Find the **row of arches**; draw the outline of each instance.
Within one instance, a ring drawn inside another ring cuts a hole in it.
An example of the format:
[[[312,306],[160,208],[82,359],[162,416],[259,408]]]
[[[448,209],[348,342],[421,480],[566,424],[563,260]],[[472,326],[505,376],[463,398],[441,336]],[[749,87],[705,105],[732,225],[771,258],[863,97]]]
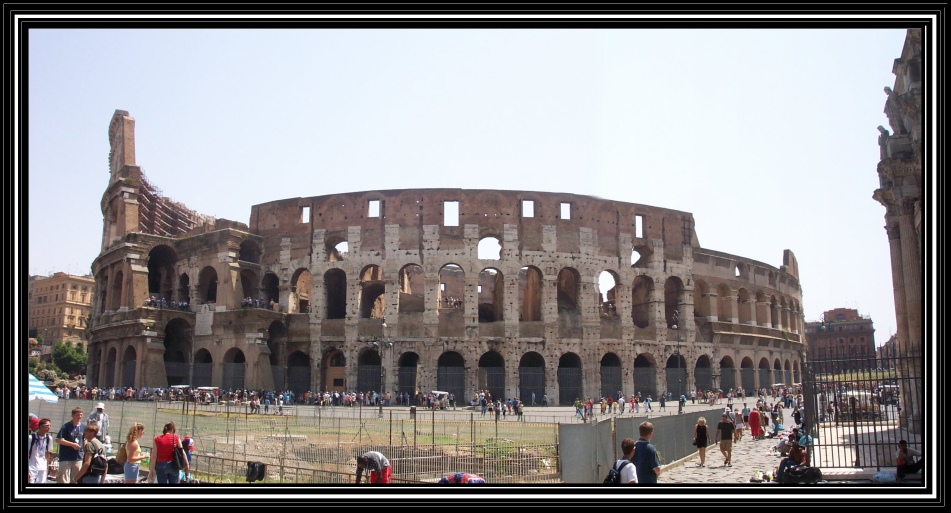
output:
[[[600,394],[612,395],[621,390],[653,396],[668,391],[677,395],[688,392],[688,386],[704,389],[717,387],[727,390],[742,387],[748,391],[778,383],[789,385],[800,381],[799,362],[761,357],[754,367],[753,357],[744,357],[737,369],[731,356],[722,357],[715,367],[708,355],[698,356],[689,366],[683,354],[673,354],[664,361],[662,379],[658,380],[660,368],[651,353],[640,354],[631,363],[626,376],[623,370],[621,357],[609,352],[601,358],[596,379],[600,379]],[[247,356],[238,348],[229,348],[221,359],[218,383],[213,383],[215,360],[205,347],[193,352],[187,321],[176,319],[169,322],[165,329],[163,361],[168,385],[217,386],[224,388],[243,388],[247,386]],[[549,395],[551,401],[566,405],[583,396],[585,372],[580,355],[568,351],[559,357],[556,368],[538,352],[530,351],[518,358],[517,393],[520,398]],[[469,398],[476,389],[487,389],[496,397],[505,397],[511,388],[507,382],[506,359],[498,352],[490,350],[482,354],[476,362],[469,362],[457,351],[445,351],[436,360],[436,389],[454,392],[459,398]],[[347,356],[339,349],[328,351],[320,361],[322,381],[316,387],[323,390],[378,390],[383,373],[381,353],[377,350],[368,348],[358,353],[354,372],[348,380]],[[282,323],[274,322],[269,329],[269,363],[275,388],[286,388],[298,393],[312,389],[312,361],[301,349],[283,355],[287,333]],[[135,346],[125,347],[120,360],[118,348],[96,351],[92,364],[98,386],[135,386],[137,355]],[[423,387],[417,378],[421,359],[418,353],[406,350],[397,357],[395,378],[386,382],[398,392],[413,395]],[[474,363],[475,374],[469,374],[466,368]],[[556,385],[552,391],[549,377],[554,377]]]

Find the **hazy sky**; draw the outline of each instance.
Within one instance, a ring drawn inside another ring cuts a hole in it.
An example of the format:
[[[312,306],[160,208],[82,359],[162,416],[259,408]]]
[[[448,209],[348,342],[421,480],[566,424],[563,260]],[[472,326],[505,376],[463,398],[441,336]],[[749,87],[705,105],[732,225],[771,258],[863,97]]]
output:
[[[886,126],[884,86],[893,86],[892,64],[902,49],[905,30],[838,29],[662,30],[657,29],[563,30],[217,30],[32,30],[29,34],[29,206],[28,273],[45,275],[54,272],[88,273],[102,241],[100,201],[108,182],[108,126],[115,109],[127,110],[136,121],[136,159],[150,181],[170,197],[201,213],[247,222],[252,205],[280,199],[369,190],[441,187],[569,192],[693,212],[700,246],[780,266],[785,248],[798,257],[806,321],[817,320],[823,310],[847,306],[873,318],[879,345],[896,329],[884,207],[871,198],[878,185],[878,125]]]

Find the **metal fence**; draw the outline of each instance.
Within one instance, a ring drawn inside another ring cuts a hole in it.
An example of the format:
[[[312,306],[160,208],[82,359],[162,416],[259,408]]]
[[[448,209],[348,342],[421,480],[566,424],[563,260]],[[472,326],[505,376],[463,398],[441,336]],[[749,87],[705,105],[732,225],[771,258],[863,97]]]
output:
[[[898,440],[906,439],[910,447],[923,451],[920,429],[915,427],[915,420],[921,417],[922,378],[922,362],[919,358],[901,357],[886,359],[860,359],[843,357],[813,360],[804,364],[803,398],[805,405],[805,431],[814,438],[810,456],[813,465],[828,468],[873,468],[894,467]]]
[[[293,406],[284,408],[284,415],[269,414],[252,414],[247,406],[222,403],[207,405],[178,402],[107,401],[105,411],[110,417],[111,454],[115,454],[134,421],[146,425],[146,434],[141,437],[143,447],[150,447],[152,439],[160,434],[166,422],[174,421],[179,435],[194,437],[193,470],[200,480],[211,482],[243,482],[249,460],[267,464],[267,483],[352,483],[357,456],[369,450],[379,450],[390,460],[395,482],[433,482],[450,473],[465,472],[480,474],[491,483],[560,483],[557,425],[552,417],[545,422],[531,421],[526,415],[521,422],[511,415],[501,422],[475,411],[446,412],[430,410],[384,409],[380,418],[378,408]],[[55,432],[69,419],[71,408],[83,407],[84,417],[94,410],[95,400],[62,400],[55,404],[32,401],[29,409],[38,416],[51,418]]]

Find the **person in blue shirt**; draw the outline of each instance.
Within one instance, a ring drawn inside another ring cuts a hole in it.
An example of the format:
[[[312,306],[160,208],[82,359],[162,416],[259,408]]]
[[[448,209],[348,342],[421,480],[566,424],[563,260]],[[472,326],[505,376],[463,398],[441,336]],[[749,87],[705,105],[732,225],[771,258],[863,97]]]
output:
[[[656,484],[658,476],[662,473],[656,449],[650,442],[652,438],[654,430],[652,423],[646,421],[639,424],[639,432],[640,438],[635,444],[634,456],[630,459],[634,465],[637,476],[638,483],[643,484]]]

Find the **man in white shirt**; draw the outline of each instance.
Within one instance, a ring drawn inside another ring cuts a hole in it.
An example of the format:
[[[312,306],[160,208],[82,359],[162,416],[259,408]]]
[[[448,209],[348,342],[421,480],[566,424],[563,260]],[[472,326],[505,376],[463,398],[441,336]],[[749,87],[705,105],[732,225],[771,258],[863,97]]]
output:
[[[623,454],[623,458],[615,462],[615,468],[619,468],[626,461],[630,462],[633,457],[635,450],[635,441],[630,438],[625,438],[622,442],[621,447]],[[620,484],[638,484],[636,469],[632,462],[624,466],[620,471]]]
[[[109,427],[109,420],[108,416],[104,411],[104,402],[100,402],[96,404],[96,411],[91,413],[87,418],[87,422],[97,422],[99,426],[99,430],[96,437],[100,442],[105,443],[105,437],[108,433]]]
[[[51,456],[52,438],[49,434],[51,426],[51,421],[48,417],[39,420],[37,431],[29,436],[30,442],[28,456],[29,482],[39,484],[46,483]]]

